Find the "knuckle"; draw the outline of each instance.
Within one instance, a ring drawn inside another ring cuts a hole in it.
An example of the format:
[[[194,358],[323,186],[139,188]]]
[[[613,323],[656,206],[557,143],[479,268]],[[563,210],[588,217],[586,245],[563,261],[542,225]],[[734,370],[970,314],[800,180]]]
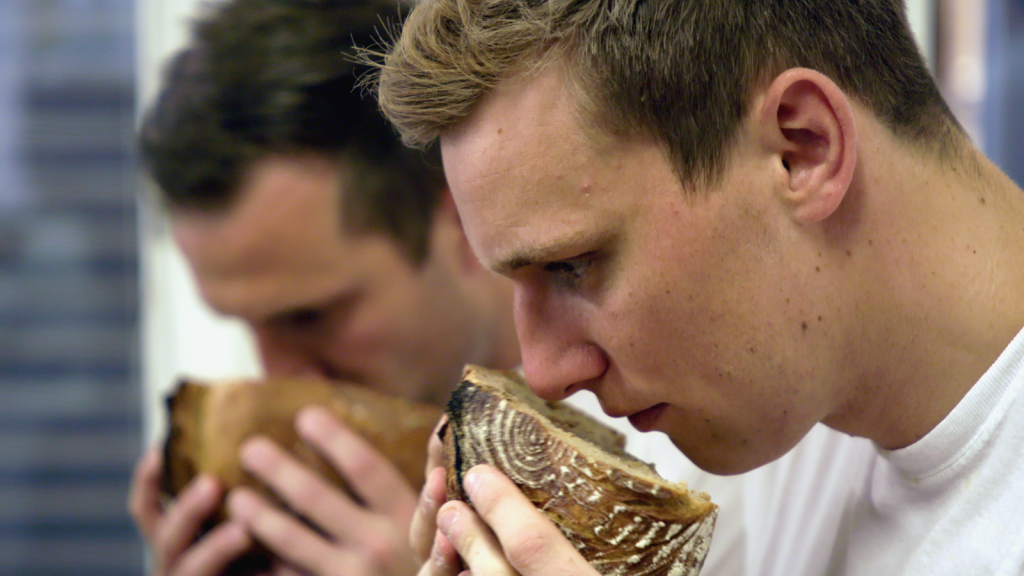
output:
[[[376,476],[379,467],[377,456],[368,450],[361,447],[351,449],[346,455],[344,461],[346,474],[352,478],[372,478]]]
[[[505,547],[508,559],[513,566],[526,571],[543,569],[546,547],[545,539],[535,531],[521,531],[510,537]]]
[[[294,550],[300,547],[301,543],[301,534],[296,530],[290,529],[289,525],[276,514],[266,513],[260,515],[255,521],[253,527],[262,539],[273,543],[274,548],[280,550]]]
[[[383,568],[387,567],[394,562],[396,558],[402,551],[400,547],[396,545],[394,541],[385,537],[376,537],[362,542],[363,554],[369,564],[374,567],[379,568]]]

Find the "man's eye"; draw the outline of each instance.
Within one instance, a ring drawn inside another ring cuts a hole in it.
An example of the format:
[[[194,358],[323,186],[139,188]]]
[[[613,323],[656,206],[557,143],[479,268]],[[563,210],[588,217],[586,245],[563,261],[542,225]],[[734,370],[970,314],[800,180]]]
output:
[[[567,289],[578,289],[584,277],[593,260],[590,256],[585,256],[567,260],[557,261],[547,263],[542,267],[552,284],[557,287]]]

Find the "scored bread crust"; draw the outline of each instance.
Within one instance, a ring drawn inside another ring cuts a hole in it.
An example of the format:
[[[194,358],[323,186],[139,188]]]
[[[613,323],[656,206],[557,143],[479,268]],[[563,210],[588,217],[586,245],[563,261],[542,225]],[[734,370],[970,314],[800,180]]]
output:
[[[448,408],[449,423],[443,433],[447,471],[446,486],[449,498],[470,502],[462,488],[462,477],[474,464],[489,464],[504,472],[541,511],[545,513],[597,571],[606,576],[696,576],[707,552],[718,510],[707,494],[690,491],[684,483],[672,483],[658,476],[652,468],[624,453],[622,436],[566,404],[548,403],[531,393],[520,374],[467,366],[461,384],[452,395]]]
[[[443,412],[440,408],[378,393],[364,386],[316,379],[276,377],[264,380],[204,381],[184,378],[167,400],[169,430],[164,445],[164,474],[162,488],[167,496],[174,497],[199,473],[211,473],[228,489],[240,485],[252,486],[270,498],[275,497],[242,469],[238,456],[239,447],[248,438],[258,434],[270,437],[299,460],[330,482],[347,490],[347,485],[332,465],[297,434],[294,421],[297,413],[304,406],[316,404],[326,408],[390,459],[414,489],[418,490],[423,484],[427,442]]]

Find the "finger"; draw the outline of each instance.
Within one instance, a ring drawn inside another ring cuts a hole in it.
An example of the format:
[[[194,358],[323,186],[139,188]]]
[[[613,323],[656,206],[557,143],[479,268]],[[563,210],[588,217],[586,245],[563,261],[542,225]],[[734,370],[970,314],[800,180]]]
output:
[[[492,467],[481,465],[470,469],[464,479],[464,487],[477,513],[484,522],[492,528],[508,561],[517,571],[525,576],[552,574],[597,575],[597,573],[575,549],[553,523],[531,503],[512,481]],[[463,552],[454,538],[452,543]],[[478,573],[471,563],[470,568]]]
[[[337,488],[300,464],[273,443],[264,438],[255,438],[246,442],[242,449],[242,462],[276,492],[290,508],[314,525],[320,532],[314,532],[299,524],[311,538],[315,537],[316,546],[308,549],[291,548],[284,537],[274,537],[282,543],[281,555],[294,554],[305,566],[315,570],[323,558],[335,557],[336,565],[361,566],[364,573],[412,573],[416,564],[408,544],[409,525],[412,509],[407,516],[396,519],[381,515],[357,505]],[[355,567],[346,573],[361,573]],[[342,552],[346,555],[343,561],[337,559]],[[325,540],[320,534],[326,534],[330,540]],[[294,520],[289,513],[287,519]]]
[[[322,453],[343,475],[352,491],[361,498],[368,508],[402,520],[402,526],[407,525],[416,505],[415,493],[393,463],[362,437],[340,424],[337,419],[322,407],[311,406],[301,410],[297,417],[297,428],[301,435]]]
[[[457,552],[462,561],[472,573],[500,576],[511,576],[517,574],[504,555],[501,545],[494,533],[474,511],[462,501],[451,501],[441,507],[437,521],[440,530]]]
[[[443,443],[441,435],[448,424],[448,416],[444,413],[436,426],[428,443],[428,458],[425,471],[425,476],[429,475],[430,471],[436,468],[445,466],[443,451]]]
[[[254,437],[243,444],[240,450],[240,456],[243,466],[271,488],[294,510],[335,537],[342,540],[356,536],[372,520],[365,510],[350,499],[336,487],[299,462],[273,442],[264,437]]]
[[[233,561],[252,548],[254,541],[242,524],[233,522],[225,522],[210,531],[195,545],[191,547],[168,567],[165,573],[175,576],[214,576],[221,575]]]
[[[464,572],[462,563],[455,548],[441,531],[437,530],[433,538],[434,546],[428,561],[424,561],[417,576],[453,576],[460,575]]]
[[[154,534],[154,544],[158,561],[167,566],[172,565],[177,559],[198,537],[204,524],[209,520],[222,501],[222,489],[216,479],[208,475],[202,475],[193,480],[178,496],[159,523]]]
[[[357,574],[362,561],[349,551],[337,547],[295,517],[270,504],[253,490],[246,488],[237,488],[232,491],[228,498],[228,509],[232,520],[240,522],[262,543],[280,558],[299,568],[319,574],[331,571],[332,566],[344,566]]]
[[[409,538],[411,547],[418,561],[423,562],[430,556],[436,531],[436,521],[438,510],[444,502],[446,497],[445,486],[445,471],[441,468],[430,469],[420,496],[419,504],[414,514],[410,528]]]
[[[144,538],[151,543],[154,539],[159,521],[163,514],[163,507],[160,497],[160,483],[162,471],[162,458],[158,447],[153,447],[141,457],[134,468],[128,502],[129,511]]]

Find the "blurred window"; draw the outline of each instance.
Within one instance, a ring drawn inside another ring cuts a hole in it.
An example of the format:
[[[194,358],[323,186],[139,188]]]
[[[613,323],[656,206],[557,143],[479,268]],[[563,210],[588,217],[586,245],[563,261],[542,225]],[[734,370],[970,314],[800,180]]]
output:
[[[1020,186],[1024,187],[1024,0],[989,0],[991,17],[989,38],[990,84],[986,113],[986,148],[993,160]]]
[[[133,0],[0,0],[0,576],[136,576],[143,572],[142,546],[127,514],[125,500],[132,466],[141,449],[142,433],[138,379],[137,253],[134,156],[131,148],[134,107]]]

